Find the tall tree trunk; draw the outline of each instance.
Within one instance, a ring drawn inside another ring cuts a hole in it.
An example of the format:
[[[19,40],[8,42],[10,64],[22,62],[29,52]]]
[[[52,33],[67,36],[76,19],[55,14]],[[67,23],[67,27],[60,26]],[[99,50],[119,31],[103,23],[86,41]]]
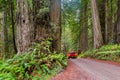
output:
[[[113,34],[114,28],[113,23],[113,19],[112,15],[113,17],[112,10],[113,12],[112,7],[112,0],[108,0],[106,3],[106,43],[112,43],[113,41],[113,36],[114,32]]]
[[[113,4],[116,4],[117,11],[114,13],[114,20],[113,18],[114,22],[114,27],[113,34],[114,34],[113,37],[114,35],[113,40],[116,45],[117,43],[117,28],[118,16],[118,0],[113,1],[116,2]]]
[[[29,51],[29,50],[31,43],[31,27],[28,11],[28,5],[27,0],[17,0],[17,46],[18,54],[19,54]]]
[[[87,50],[88,48],[88,21],[87,8],[87,3],[86,3],[83,9],[82,18],[81,22],[82,20],[81,24],[83,25],[81,26],[82,28],[81,27],[80,40],[80,51],[83,52]]]
[[[98,10],[96,2],[96,0],[91,0],[91,6],[92,12],[92,16],[93,30],[93,48],[96,49],[101,47],[103,43],[102,35],[101,30],[100,21],[99,17]]]
[[[120,0],[118,0],[117,4],[118,2],[118,6],[117,17],[117,43],[120,44]]]
[[[37,25],[36,21],[37,23],[37,15],[40,9],[41,3],[40,5],[40,1],[36,0],[33,0],[33,13],[34,25],[34,39],[40,38],[42,36],[39,36],[39,32],[42,32],[40,31],[41,29],[40,30],[38,26],[40,25]]]
[[[54,28],[53,37],[53,49],[57,51],[58,52],[62,51],[61,50],[61,0],[50,0],[50,6],[51,4],[50,9],[50,17],[53,30]]]
[[[106,0],[100,0],[102,1],[98,3],[98,7],[99,11],[100,15],[99,13],[100,21],[101,29],[103,40],[103,44],[104,44],[108,43],[106,41],[106,36],[105,23],[105,17],[106,9],[105,11],[106,7]]]
[[[10,0],[10,5],[11,13],[11,17],[12,29],[12,36],[14,48],[14,52],[17,53],[17,50],[15,38],[15,33],[14,24],[15,26],[14,21],[14,13],[13,8],[13,4],[12,0]]]
[[[2,33],[3,45],[3,49],[4,57],[7,58],[8,54],[7,56],[8,50],[8,32],[6,24],[7,20],[7,11],[5,11],[7,10],[3,11],[2,16],[3,16],[2,21],[2,27],[3,25],[2,29]]]
[[[33,30],[35,30],[34,35],[35,33],[34,37],[35,41],[36,41],[40,42],[41,40],[41,39],[45,38],[50,37],[50,31],[51,33],[50,29],[51,31],[49,22],[50,18],[49,15],[50,15],[48,11],[44,11],[40,13],[39,12],[45,5],[45,4],[44,0],[38,1],[33,0],[33,6],[34,20],[34,25],[35,29]],[[46,6],[45,8],[47,8]]]

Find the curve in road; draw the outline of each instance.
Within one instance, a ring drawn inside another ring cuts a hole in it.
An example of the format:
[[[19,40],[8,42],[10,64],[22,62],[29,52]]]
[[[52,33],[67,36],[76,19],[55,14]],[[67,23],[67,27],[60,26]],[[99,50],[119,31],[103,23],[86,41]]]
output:
[[[53,80],[120,80],[120,66],[115,65],[106,63],[101,61],[101,62],[89,59],[71,59],[69,60],[68,61],[68,66],[64,71],[59,74],[54,78],[51,79]]]

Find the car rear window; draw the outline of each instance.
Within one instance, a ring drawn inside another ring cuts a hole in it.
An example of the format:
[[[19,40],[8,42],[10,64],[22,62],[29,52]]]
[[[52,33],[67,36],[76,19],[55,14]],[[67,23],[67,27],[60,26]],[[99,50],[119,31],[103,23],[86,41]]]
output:
[[[70,54],[75,54],[75,52],[70,52]]]

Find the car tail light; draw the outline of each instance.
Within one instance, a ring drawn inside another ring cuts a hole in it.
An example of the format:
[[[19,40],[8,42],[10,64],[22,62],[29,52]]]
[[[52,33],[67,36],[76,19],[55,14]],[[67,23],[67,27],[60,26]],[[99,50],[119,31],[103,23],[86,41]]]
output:
[[[67,55],[70,56],[70,54]]]
[[[74,55],[77,56],[77,54]]]

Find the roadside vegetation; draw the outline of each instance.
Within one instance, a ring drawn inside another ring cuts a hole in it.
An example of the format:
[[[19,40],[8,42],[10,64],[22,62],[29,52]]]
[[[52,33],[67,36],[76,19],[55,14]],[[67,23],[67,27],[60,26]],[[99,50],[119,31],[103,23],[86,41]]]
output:
[[[28,53],[23,54],[19,55],[20,54],[15,55],[13,58],[6,60],[1,60],[0,63],[0,80],[32,80],[30,79],[35,80],[47,80],[57,73],[67,65],[66,63],[67,59],[66,61],[66,56],[63,54],[62,53],[58,54],[55,52],[51,52],[49,48],[51,44],[48,40],[45,40],[39,44],[38,43],[33,46],[32,50]]]
[[[120,45],[114,45],[110,44],[112,45],[105,45],[103,46],[99,49],[94,50],[92,49],[80,54],[79,57],[84,57],[84,58],[88,57],[102,60],[108,60],[113,61],[120,62]]]
[[[119,47],[120,41],[120,17],[119,19],[120,13],[120,0],[0,0],[0,80],[46,80],[50,78],[52,74],[53,75],[57,73],[67,65],[67,56],[66,56],[67,52],[71,51],[75,51],[79,53],[84,52],[79,55],[79,57],[88,57],[100,59],[105,60],[117,61],[120,62],[120,45]],[[109,44],[113,44],[114,45],[109,45]],[[48,39],[51,38],[52,40]]]

